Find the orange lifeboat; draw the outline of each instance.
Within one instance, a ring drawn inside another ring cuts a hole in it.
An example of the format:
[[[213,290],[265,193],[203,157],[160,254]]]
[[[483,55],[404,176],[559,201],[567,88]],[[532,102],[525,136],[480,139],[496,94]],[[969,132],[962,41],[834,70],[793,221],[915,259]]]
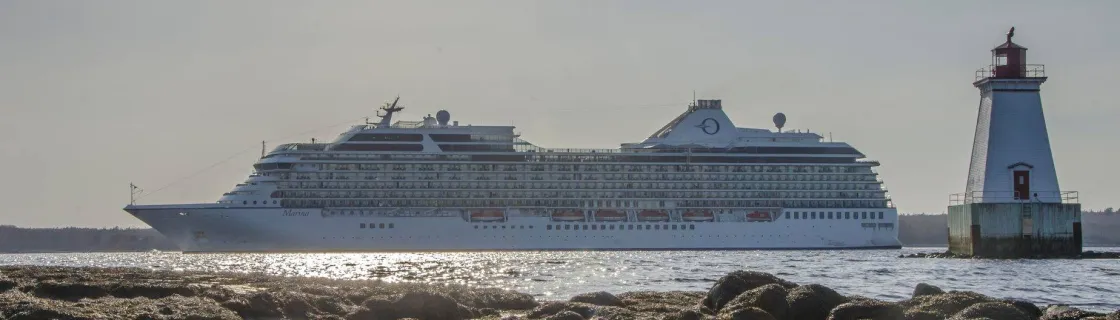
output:
[[[714,221],[714,214],[710,211],[691,211],[687,212],[682,215],[682,220],[687,221]]]
[[[640,212],[638,216],[638,221],[652,222],[669,221],[669,215],[663,211],[649,210],[645,210]]]
[[[773,219],[770,212],[762,211],[754,211],[746,215],[747,221],[753,222],[762,221],[767,221],[765,222],[773,221]]]
[[[600,210],[595,213],[595,221],[626,221],[627,217],[626,213],[613,210]]]
[[[576,211],[564,211],[554,212],[552,215],[552,221],[581,221],[585,220],[585,216],[582,212]]]
[[[471,221],[485,222],[500,221],[505,221],[505,214],[500,210],[493,209],[489,210],[479,210],[470,212],[470,217]]]

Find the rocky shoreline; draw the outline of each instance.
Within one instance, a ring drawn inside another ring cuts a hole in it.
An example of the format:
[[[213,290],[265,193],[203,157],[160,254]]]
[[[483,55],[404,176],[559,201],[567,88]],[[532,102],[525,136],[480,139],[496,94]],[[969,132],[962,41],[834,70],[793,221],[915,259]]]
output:
[[[1120,311],[1106,314],[1062,306],[1039,307],[1029,302],[997,298],[966,291],[945,291],[933,286],[918,283],[912,298],[895,302],[882,301],[858,296],[845,296],[819,284],[796,284],[763,272],[737,271],[720,278],[708,292],[662,292],[644,291],[615,294],[604,292],[581,294],[567,301],[538,301],[530,295],[506,290],[470,288],[463,286],[381,282],[377,281],[281,277],[251,274],[159,271],[133,268],[93,268],[18,266],[0,267],[0,319],[332,319],[546,319],[569,320],[592,319],[666,319],[670,320],[735,319],[811,320],[874,319],[924,320],[928,319],[1055,320],[1077,319],[1120,320]]]
[[[1041,255],[1024,258],[1025,259],[1120,259],[1120,252],[1098,252],[1089,250],[1091,251],[1083,251],[1080,255],[1074,256],[1045,256]],[[943,252],[917,253],[899,255],[899,258],[938,258],[961,259],[981,259],[986,257],[979,257],[963,255],[958,255],[948,251]]]

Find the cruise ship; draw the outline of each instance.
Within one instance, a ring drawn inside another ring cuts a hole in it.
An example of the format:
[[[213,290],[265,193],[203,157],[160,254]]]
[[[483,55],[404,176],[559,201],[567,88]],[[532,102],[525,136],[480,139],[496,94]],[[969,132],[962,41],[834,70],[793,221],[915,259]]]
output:
[[[622,143],[618,149],[545,149],[522,139],[513,126],[464,125],[450,119],[450,113],[442,110],[419,121],[392,121],[403,109],[396,99],[379,109],[380,122],[355,125],[330,142],[282,144],[261,157],[246,180],[212,203],[143,205],[131,204],[123,209],[162,233],[187,252],[476,251],[501,250],[704,250],[900,248],[897,233],[897,212],[874,168],[880,165],[846,143],[826,141],[821,135],[802,130],[783,130],[785,115],[774,115],[776,130],[736,127],[724,111],[721,100],[693,100],[684,112],[639,143]]]

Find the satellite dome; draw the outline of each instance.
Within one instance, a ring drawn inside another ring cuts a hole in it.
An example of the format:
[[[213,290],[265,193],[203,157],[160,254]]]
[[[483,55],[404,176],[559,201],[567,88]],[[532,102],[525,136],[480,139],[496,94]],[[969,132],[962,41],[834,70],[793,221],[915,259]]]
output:
[[[773,116],[773,121],[779,132],[781,131],[781,130],[784,126],[786,122],[786,116],[782,113],[778,113]]]
[[[445,126],[449,123],[450,119],[450,113],[445,110],[441,110],[437,112],[436,117],[437,122],[441,125]]]

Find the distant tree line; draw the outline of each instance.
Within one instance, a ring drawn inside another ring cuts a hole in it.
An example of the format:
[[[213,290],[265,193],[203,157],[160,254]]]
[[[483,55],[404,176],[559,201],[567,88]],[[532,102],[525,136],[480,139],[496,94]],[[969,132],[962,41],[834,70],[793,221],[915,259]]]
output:
[[[116,252],[161,250],[162,251],[178,251],[178,247],[153,229],[133,228],[23,228],[7,225],[0,225],[0,253],[52,252]],[[899,229],[899,240],[906,246],[946,246],[948,234],[946,214],[900,214]],[[1084,211],[1082,217],[1084,240],[1085,246],[1113,246],[1120,245],[1120,215],[1112,207],[1099,211]]]
[[[948,238],[947,214],[905,214],[900,216],[899,227],[899,239],[905,246],[946,246]],[[1099,211],[1082,211],[1083,242],[1085,246],[1115,246],[1120,245],[1120,215],[1112,207]]]
[[[7,225],[0,225],[0,252],[9,253],[36,252],[103,252],[126,251],[144,251],[157,250],[170,251],[179,250],[177,246],[153,229],[127,228],[112,228],[108,229],[96,228],[23,228]]]

